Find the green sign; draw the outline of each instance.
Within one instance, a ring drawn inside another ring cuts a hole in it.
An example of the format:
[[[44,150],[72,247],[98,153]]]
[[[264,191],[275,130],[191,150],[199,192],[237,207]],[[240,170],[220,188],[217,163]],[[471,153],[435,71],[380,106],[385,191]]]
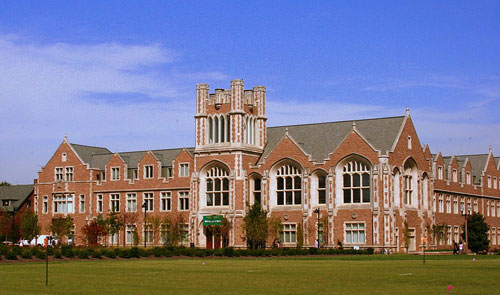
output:
[[[203,224],[204,226],[213,225],[222,225],[223,216],[219,215],[213,215],[209,216],[203,216]]]

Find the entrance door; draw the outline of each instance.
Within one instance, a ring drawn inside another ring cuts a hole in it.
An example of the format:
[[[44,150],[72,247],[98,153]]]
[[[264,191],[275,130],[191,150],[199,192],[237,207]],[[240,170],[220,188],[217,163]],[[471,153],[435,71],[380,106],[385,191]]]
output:
[[[224,242],[224,240],[221,234],[221,233],[214,231],[213,229],[209,227],[205,227],[206,243],[206,248],[209,249],[215,249],[222,248],[226,246]]]

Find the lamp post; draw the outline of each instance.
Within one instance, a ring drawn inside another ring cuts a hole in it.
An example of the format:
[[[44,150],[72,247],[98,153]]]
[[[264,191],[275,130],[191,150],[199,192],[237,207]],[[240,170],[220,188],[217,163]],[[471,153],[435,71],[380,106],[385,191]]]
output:
[[[316,208],[314,211],[314,213],[317,213],[318,220],[317,225],[317,248],[321,247],[320,246],[320,212],[319,208]]]
[[[144,238],[143,236],[144,240],[144,248],[146,248],[146,226],[147,210],[147,204],[145,200],[142,206],[142,207],[144,210],[144,217],[143,226]]]
[[[464,224],[465,232],[465,246],[464,250],[466,254],[467,253],[468,247],[468,216],[472,215],[471,214],[471,206],[469,205],[467,205],[467,211],[465,211],[464,205],[461,205],[461,216],[464,216],[465,220]]]

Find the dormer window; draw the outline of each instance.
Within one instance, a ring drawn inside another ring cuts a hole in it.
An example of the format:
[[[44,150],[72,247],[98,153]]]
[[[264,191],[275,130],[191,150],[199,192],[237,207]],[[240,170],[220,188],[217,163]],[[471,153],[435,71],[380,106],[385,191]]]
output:
[[[111,180],[114,180],[115,181],[120,179],[120,168],[118,167],[112,167],[111,170]]]
[[[443,168],[442,166],[438,166],[438,179],[443,179]]]
[[[458,182],[458,174],[457,169],[453,169],[452,174],[453,182]]]
[[[472,173],[468,172],[466,174],[466,182],[469,186],[471,183],[471,174]]]
[[[153,178],[153,165],[145,165],[144,168],[144,175],[143,175],[145,179],[149,179]]]

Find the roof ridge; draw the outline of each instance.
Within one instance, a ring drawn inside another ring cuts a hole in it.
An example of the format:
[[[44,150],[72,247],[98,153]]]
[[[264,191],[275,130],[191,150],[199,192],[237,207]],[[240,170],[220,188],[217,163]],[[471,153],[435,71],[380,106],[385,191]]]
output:
[[[390,119],[401,118],[405,118],[405,116],[393,116],[391,117],[369,118],[367,119],[349,120],[335,121],[325,122],[313,123],[299,124],[285,125],[277,126],[267,127],[267,129],[274,128],[279,128],[297,126],[317,125],[325,124],[340,123],[354,122],[367,121],[373,120]]]
[[[87,145],[72,143],[70,142],[71,145],[74,146],[88,147],[95,148],[100,148],[109,150],[108,148],[104,147],[95,146]]]

